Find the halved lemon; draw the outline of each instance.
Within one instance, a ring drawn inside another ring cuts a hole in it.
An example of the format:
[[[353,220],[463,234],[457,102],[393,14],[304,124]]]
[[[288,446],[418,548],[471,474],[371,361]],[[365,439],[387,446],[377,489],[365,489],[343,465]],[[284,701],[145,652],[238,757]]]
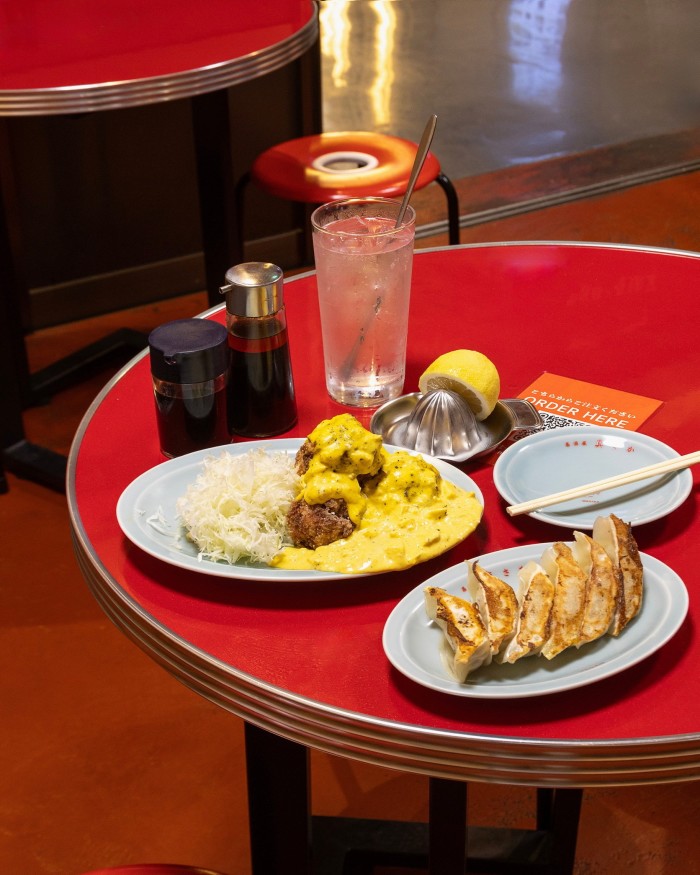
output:
[[[478,420],[485,420],[494,409],[499,398],[500,386],[500,379],[497,369],[488,357],[477,351],[461,349],[446,353],[437,358],[424,372],[419,379],[419,390],[423,393],[440,389],[450,390],[458,394],[466,401]]]

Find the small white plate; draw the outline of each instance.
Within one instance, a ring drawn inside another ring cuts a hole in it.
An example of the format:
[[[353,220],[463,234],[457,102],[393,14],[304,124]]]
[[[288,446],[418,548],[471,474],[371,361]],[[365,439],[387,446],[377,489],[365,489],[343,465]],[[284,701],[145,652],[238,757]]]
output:
[[[496,488],[509,505],[527,501],[678,457],[679,453],[660,441],[642,434],[610,428],[572,426],[543,431],[519,440],[504,451],[495,464],[493,474]],[[590,530],[597,516],[613,513],[625,521],[637,526],[663,517],[678,507],[690,494],[693,482],[691,472],[686,469],[548,507],[530,514],[533,518],[559,526]]]
[[[119,498],[116,511],[119,524],[126,537],[147,553],[171,565],[214,576],[260,581],[283,582],[317,581],[343,578],[350,579],[355,576],[333,572],[280,569],[261,564],[241,562],[232,564],[199,558],[196,546],[188,540],[176,510],[177,501],[197,478],[205,457],[218,456],[225,452],[236,456],[258,448],[271,452],[285,452],[294,456],[303,442],[299,437],[234,444],[199,451],[165,462],[143,473],[128,486]],[[472,479],[450,464],[416,452],[437,469],[443,478],[465,491],[473,492],[483,508],[483,495]],[[386,450],[393,452],[401,449],[384,444]]]
[[[663,563],[647,554],[641,554],[644,570],[644,592],[642,609],[617,638],[606,636],[579,649],[571,648],[551,660],[538,656],[524,658],[513,664],[493,664],[476,670],[462,685],[451,677],[441,658],[443,631],[427,617],[424,605],[424,591],[427,586],[437,586],[463,598],[467,575],[467,564],[463,563],[444,570],[409,592],[392,611],[384,627],[383,644],[387,658],[397,670],[420,685],[456,696],[492,699],[523,698],[556,693],[590,684],[619,673],[647,658],[666,643],[680,627],[688,611],[688,593],[680,577]],[[540,544],[513,548],[476,558],[484,568],[502,579],[516,580],[519,568],[528,561],[538,561],[548,544]]]

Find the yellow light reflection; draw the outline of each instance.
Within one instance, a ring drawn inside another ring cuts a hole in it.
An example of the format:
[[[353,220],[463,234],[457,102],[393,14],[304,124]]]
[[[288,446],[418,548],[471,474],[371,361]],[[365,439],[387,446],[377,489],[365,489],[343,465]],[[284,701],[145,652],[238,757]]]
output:
[[[375,76],[369,88],[369,92],[376,128],[380,128],[389,124],[390,118],[391,89],[395,78],[394,65],[394,52],[397,18],[393,6],[393,0],[374,0],[372,6],[376,19],[374,47]]]
[[[330,74],[332,83],[335,88],[342,88],[347,86],[347,74],[350,67],[349,47],[351,27],[348,10],[350,0],[329,0],[321,4],[319,12],[321,51],[324,57],[332,59]]]
[[[334,90],[339,91],[352,87],[361,93],[365,82],[368,101],[368,110],[372,112],[374,129],[388,126],[391,118],[390,109],[392,87],[395,79],[394,55],[397,26],[397,16],[393,5],[396,0],[367,0],[363,7],[361,15],[372,13],[374,21],[370,53],[362,46],[352,46],[352,29],[350,5],[355,0],[324,0],[319,11],[321,52],[326,63],[324,67]],[[353,57],[363,59],[364,69],[357,61],[353,70]],[[360,12],[357,8],[351,13],[357,16]],[[356,40],[362,37],[356,34]]]

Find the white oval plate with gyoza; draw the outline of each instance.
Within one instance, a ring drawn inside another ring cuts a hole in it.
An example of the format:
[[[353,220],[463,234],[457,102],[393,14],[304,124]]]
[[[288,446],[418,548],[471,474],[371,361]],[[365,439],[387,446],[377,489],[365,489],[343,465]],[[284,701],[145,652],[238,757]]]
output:
[[[617,638],[607,635],[578,649],[572,647],[550,660],[542,656],[522,658],[513,664],[493,664],[476,669],[462,684],[452,677],[442,657],[444,634],[428,617],[425,610],[424,590],[431,585],[463,598],[468,598],[466,592],[468,567],[466,561],[442,571],[408,593],[391,612],[383,631],[383,645],[387,658],[399,672],[422,686],[456,696],[491,699],[524,698],[561,692],[590,684],[615,675],[648,658],[668,642],[684,621],[688,608],[688,594],[682,579],[665,564],[646,554],[640,554],[644,570],[644,595],[641,610]],[[503,550],[472,559],[488,571],[505,581],[517,581],[519,569],[529,561],[538,561],[549,544],[535,544]]]

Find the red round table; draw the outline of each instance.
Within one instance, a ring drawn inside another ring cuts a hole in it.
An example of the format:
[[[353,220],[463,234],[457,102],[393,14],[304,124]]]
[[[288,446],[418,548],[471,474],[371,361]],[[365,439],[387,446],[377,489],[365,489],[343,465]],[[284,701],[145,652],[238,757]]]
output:
[[[564,538],[563,530],[529,518],[509,518],[492,482],[494,455],[462,465],[485,494],[485,518],[475,533],[448,554],[405,572],[318,584],[253,584],[212,577],[171,567],[131,546],[118,527],[114,509],[121,491],[139,474],[160,462],[147,357],[133,360],[97,397],[79,429],[69,459],[68,498],[77,558],[94,595],[115,624],[186,685],[262,730],[304,746],[443,779],[484,781],[561,788],[681,781],[700,777],[700,702],[688,692],[700,660],[698,583],[700,544],[695,485],[691,497],[668,517],[636,529],[640,549],[667,563],[684,581],[690,594],[689,615],[672,640],[648,659],[616,676],[570,692],[519,700],[481,700],[456,698],[417,685],[393,669],[382,650],[382,630],[389,613],[405,593],[441,569],[488,551]],[[591,244],[524,243],[451,247],[415,253],[406,390],[414,391],[421,370],[442,351],[461,347],[480,349],[497,364],[502,378],[501,397],[514,397],[544,371],[661,400],[664,405],[639,429],[684,453],[697,449],[700,438],[700,353],[695,333],[700,254]],[[342,410],[325,393],[314,273],[287,280],[286,291],[292,357],[299,404],[299,425],[287,436],[304,436],[317,422]],[[272,645],[270,629],[283,630],[283,655]],[[222,321],[221,308],[206,315]]]
[[[15,209],[9,140],[4,128],[14,117],[52,115],[110,110],[188,98],[191,105],[206,282],[210,302],[219,301],[219,287],[229,266],[243,259],[235,209],[235,177],[232,165],[232,139],[246,133],[231,130],[228,88],[295,63],[299,134],[318,133],[321,121],[317,3],[313,0],[280,0],[254,4],[239,0],[148,0],[106,0],[97,3],[90,0],[0,0],[0,360],[8,385],[0,449],[0,488],[3,492],[2,460],[9,470],[55,488],[62,488],[66,459],[25,441],[21,411],[39,395],[80,370],[75,356],[50,366],[43,374],[30,376],[24,344],[28,298],[22,275],[23,254],[19,249],[20,231]],[[113,353],[116,345],[139,348],[140,341],[123,332],[83,352],[86,363]]]
[[[318,28],[313,0],[281,0],[255,4],[225,0],[204,0],[198,3],[176,0],[143,3],[138,0],[104,0],[98,4],[87,0],[0,0],[0,31],[3,35],[0,56],[0,116],[37,115],[90,111],[138,105],[193,96],[226,88],[276,69],[298,57],[317,40]]]

